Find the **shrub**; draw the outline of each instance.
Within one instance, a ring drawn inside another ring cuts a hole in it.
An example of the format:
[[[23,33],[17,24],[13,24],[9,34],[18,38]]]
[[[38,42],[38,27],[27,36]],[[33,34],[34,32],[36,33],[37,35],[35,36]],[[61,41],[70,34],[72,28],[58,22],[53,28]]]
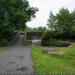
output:
[[[16,34],[16,32],[5,32],[3,33],[3,37],[4,37],[9,41],[11,41],[14,37]]]
[[[42,39],[41,44],[45,46],[57,46],[61,47],[62,46],[66,46],[70,44],[66,43],[63,41],[61,40],[69,39],[69,35],[70,36],[69,33],[65,32],[60,32],[50,31],[46,31],[43,36]],[[70,37],[70,38],[71,38],[72,37]]]
[[[75,31],[67,32],[62,32],[50,31],[46,31],[43,35],[43,36],[42,40],[46,40],[45,41],[50,39],[54,39],[67,40],[75,40]]]
[[[32,41],[27,39],[24,39],[22,43],[24,44],[22,45],[31,45],[32,43]]]
[[[44,41],[43,45],[45,46],[58,47],[68,47],[70,44],[64,41],[55,39],[51,39],[47,41]]]
[[[57,32],[51,31],[45,31],[45,33],[44,33],[42,38],[43,40],[47,40],[55,38],[57,34]]]
[[[8,42],[5,38],[1,38],[3,39],[0,39],[0,46],[5,46],[9,43]]]
[[[54,46],[59,47],[63,47],[68,43],[66,43],[63,41],[62,40],[50,39],[49,42],[49,46]]]
[[[44,32],[41,43],[43,45],[47,45],[45,46],[49,45],[50,38],[51,39],[56,39],[57,33],[58,32],[51,31],[47,31],[45,32]]]

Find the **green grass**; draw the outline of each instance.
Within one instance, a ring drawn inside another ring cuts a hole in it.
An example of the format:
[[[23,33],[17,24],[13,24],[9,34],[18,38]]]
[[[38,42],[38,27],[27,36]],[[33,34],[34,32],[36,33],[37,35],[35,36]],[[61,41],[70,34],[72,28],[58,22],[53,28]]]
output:
[[[68,72],[75,72],[75,47],[71,48],[63,48],[59,49],[61,48],[57,49],[60,50],[64,51],[64,55],[62,56],[53,56],[46,54],[42,52],[42,47],[36,46],[38,47],[33,47],[33,53],[32,51],[33,57],[33,61],[35,65],[36,72],[39,73],[49,73],[52,72],[50,73],[58,72],[60,73],[65,72],[63,73]]]
[[[3,52],[4,52],[4,48],[2,48],[4,47],[0,48],[0,53]]]

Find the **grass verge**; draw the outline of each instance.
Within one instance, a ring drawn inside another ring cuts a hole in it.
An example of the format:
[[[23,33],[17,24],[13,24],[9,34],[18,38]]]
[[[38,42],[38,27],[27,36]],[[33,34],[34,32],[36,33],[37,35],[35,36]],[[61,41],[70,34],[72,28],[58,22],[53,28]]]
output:
[[[4,51],[4,48],[0,48],[0,53]]]
[[[58,50],[63,50],[64,51],[64,55],[62,56],[53,56],[46,54],[42,52],[42,47],[38,46],[34,47],[33,48],[32,53],[33,57],[33,61],[35,65],[35,69],[37,73],[56,73],[56,72],[60,73],[64,73],[68,72],[66,73],[71,72],[75,72],[75,47],[73,48],[58,48]]]

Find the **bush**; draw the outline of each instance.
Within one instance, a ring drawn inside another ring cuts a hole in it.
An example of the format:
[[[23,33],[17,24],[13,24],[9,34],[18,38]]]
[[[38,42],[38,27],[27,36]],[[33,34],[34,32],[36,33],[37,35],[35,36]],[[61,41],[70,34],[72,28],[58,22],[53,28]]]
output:
[[[45,46],[57,46],[61,47],[64,46],[68,46],[69,44],[64,42],[64,41],[61,40],[69,39],[69,35],[70,37],[69,33],[65,32],[60,32],[50,31],[46,31],[43,36],[42,39],[41,44]]]
[[[50,31],[46,31],[43,35],[42,40],[45,41],[50,40],[48,39],[52,39],[65,40],[75,40],[75,31],[69,32],[60,32]]]
[[[0,46],[5,46],[9,43],[8,42],[5,38],[1,38],[3,39],[0,39]]]
[[[2,31],[0,33],[0,38],[4,38],[8,40],[9,41],[11,41],[17,33],[16,32],[12,32]]]
[[[43,35],[41,43],[43,45],[49,45],[50,38],[51,39],[56,39],[57,33],[58,32],[50,31],[46,31]]]
[[[56,47],[68,47],[70,44],[64,41],[55,39],[51,39],[47,41],[43,41],[45,42],[41,45],[47,46]]]
[[[3,33],[3,37],[4,37],[9,41],[11,41],[14,37],[16,34],[16,32],[5,32]]]
[[[59,47],[63,47],[68,43],[66,43],[63,41],[62,40],[50,39],[49,42],[49,46],[54,46]]]
[[[31,45],[32,43],[32,41],[27,39],[24,39],[23,41],[23,45]]]
[[[56,35],[55,32],[51,31],[45,31],[42,38],[44,40],[49,40],[49,39],[54,37]]]

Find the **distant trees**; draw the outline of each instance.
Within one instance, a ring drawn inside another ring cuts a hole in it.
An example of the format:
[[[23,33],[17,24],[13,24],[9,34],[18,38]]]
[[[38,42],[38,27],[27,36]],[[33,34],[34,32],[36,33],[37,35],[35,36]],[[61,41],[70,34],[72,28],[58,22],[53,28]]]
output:
[[[41,27],[33,28],[27,27],[26,29],[27,31],[36,32],[44,32],[46,29],[46,27],[43,27],[39,26]]]
[[[40,31],[45,31],[46,29],[46,27],[41,27],[41,26],[37,28],[39,32]]]
[[[49,28],[56,31],[65,32],[69,32],[73,30],[73,27],[75,27],[75,12],[74,14],[75,11],[74,11],[70,13],[71,12],[67,9],[64,8],[60,9],[59,13],[55,15],[51,12],[48,20],[48,24],[47,24]]]

